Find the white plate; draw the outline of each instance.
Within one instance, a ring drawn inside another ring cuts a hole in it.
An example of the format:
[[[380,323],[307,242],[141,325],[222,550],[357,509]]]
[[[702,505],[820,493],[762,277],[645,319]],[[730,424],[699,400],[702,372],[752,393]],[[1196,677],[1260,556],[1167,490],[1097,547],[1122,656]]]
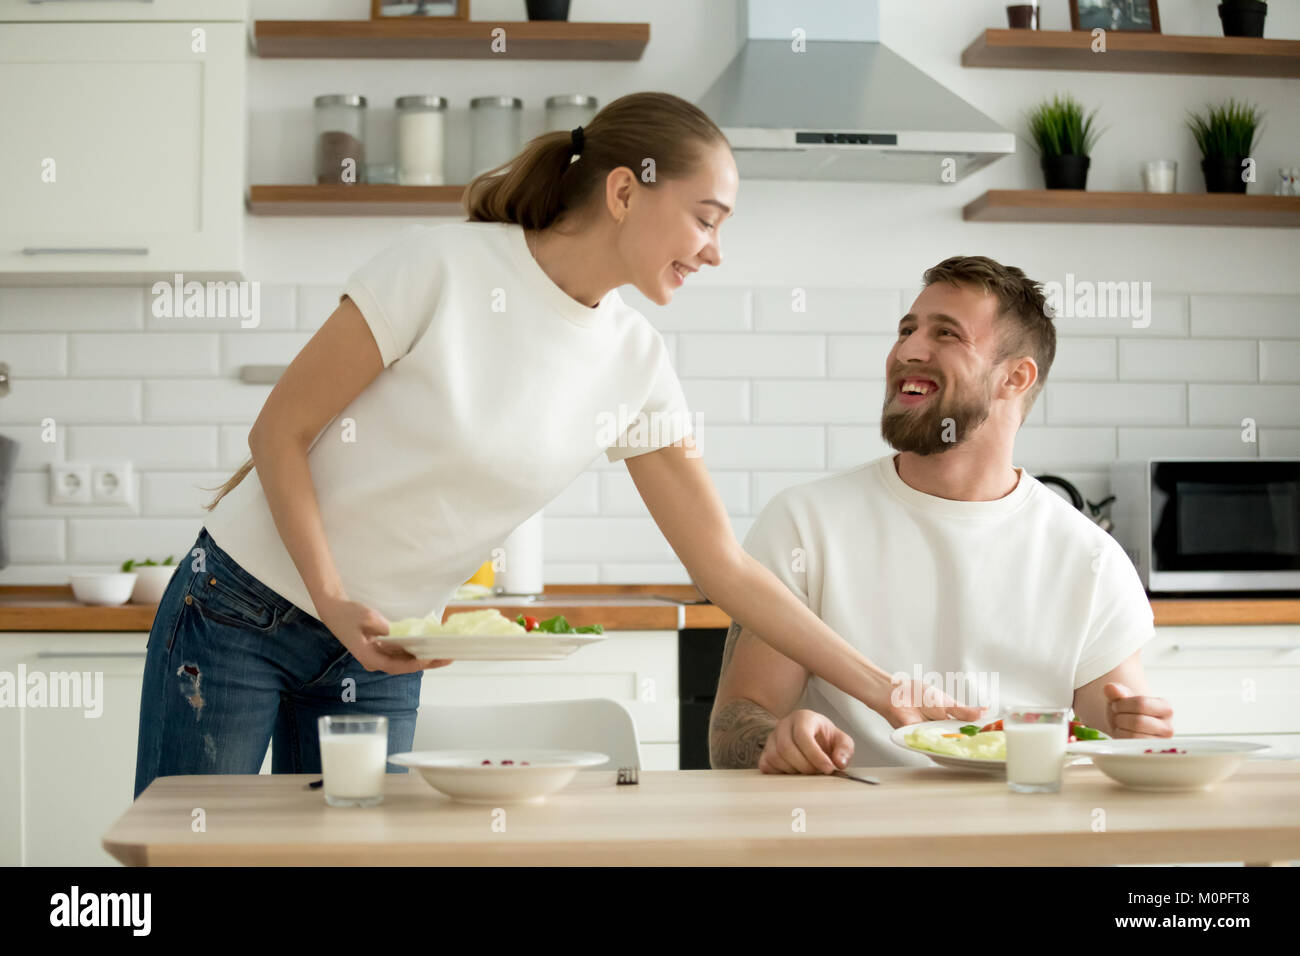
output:
[[[604,640],[606,635],[588,634],[553,634],[535,632],[497,636],[475,635],[417,635],[397,637],[379,636],[376,640],[394,643],[420,659],[437,659],[493,661],[552,660],[563,659],[582,647]]]
[[[1205,790],[1229,776],[1251,755],[1271,748],[1264,744],[1222,739],[1174,736],[1167,738],[1134,738],[1118,740],[1082,741],[1067,745],[1067,753],[1090,757],[1094,765],[1113,780],[1132,789],[1153,791]],[[1187,753],[1144,753],[1149,749],[1153,751],[1166,750],[1173,747]]]
[[[528,748],[475,750],[445,750],[399,753],[388,757],[388,762],[417,770],[430,786],[457,801],[476,804],[539,803],[548,795],[562,789],[580,769],[604,764],[611,758],[603,753]],[[506,760],[512,761],[511,765],[502,764]]]
[[[928,757],[939,765],[955,769],[970,770],[1004,775],[1006,767],[1004,760],[997,760],[961,757],[936,753],[912,747],[906,742],[905,737],[918,729],[929,728],[941,729],[945,733],[956,732],[960,727],[974,723],[978,726],[983,726],[994,721],[986,720],[980,722],[949,719],[911,724],[893,729],[890,739],[894,744],[910,752]],[[1081,755],[1078,759],[1068,760],[1066,765],[1088,762],[1085,756]],[[1075,745],[1067,744],[1067,751]],[[1103,742],[1110,742],[1110,738],[1104,738]]]

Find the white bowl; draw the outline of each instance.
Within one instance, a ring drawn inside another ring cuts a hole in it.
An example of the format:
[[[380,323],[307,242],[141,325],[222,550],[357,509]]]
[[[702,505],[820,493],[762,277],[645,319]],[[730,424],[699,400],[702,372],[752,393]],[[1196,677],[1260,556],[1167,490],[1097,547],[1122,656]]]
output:
[[[74,597],[83,604],[100,605],[122,605],[130,598],[138,575],[134,572],[98,573],[71,575],[70,582]]]
[[[1094,765],[1110,778],[1129,788],[1146,791],[1206,790],[1231,775],[1252,754],[1269,748],[1263,744],[1221,739],[1173,736],[1169,738],[1137,738],[1096,741],[1083,741],[1067,745],[1067,753],[1090,756]],[[1178,749],[1179,753],[1159,753],[1170,748]]]
[[[565,787],[580,769],[607,763],[609,756],[601,753],[527,748],[514,749],[446,750],[399,753],[388,757],[388,762],[417,770],[429,785],[454,800],[471,804],[542,803],[546,796]]]
[[[133,565],[133,571],[138,577],[130,599],[132,603],[147,604],[158,604],[178,566],[179,565]]]

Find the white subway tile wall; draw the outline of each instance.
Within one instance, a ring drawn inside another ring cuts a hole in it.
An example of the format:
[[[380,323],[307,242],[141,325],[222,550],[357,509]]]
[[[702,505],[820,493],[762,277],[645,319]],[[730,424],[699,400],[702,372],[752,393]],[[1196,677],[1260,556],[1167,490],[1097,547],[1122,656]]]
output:
[[[258,327],[241,329],[238,318],[206,320],[154,317],[143,289],[0,287],[0,359],[10,364],[13,389],[0,403],[0,433],[21,443],[8,506],[11,561],[0,582],[63,583],[75,571],[112,569],[126,556],[162,558],[190,544],[216,486],[247,458],[247,433],[272,386],[239,383],[240,365],[288,363],[338,304],[337,286],[262,285]],[[878,434],[885,361],[901,311],[917,290],[826,288],[711,287],[680,290],[671,306],[659,307],[628,288],[620,293],[662,331],[698,424],[699,444],[734,531],[742,540],[756,516],[780,490],[856,466],[890,451]],[[1058,354],[1048,382],[1017,439],[1017,464],[1073,480],[1091,501],[1109,494],[1109,464],[1118,458],[1162,455],[1239,457],[1300,456],[1300,296],[1169,294],[1155,294],[1150,324],[1142,329],[1129,320],[1058,317]],[[690,580],[641,500],[625,467],[600,457],[545,509],[546,577],[556,583],[684,583]],[[48,467],[52,462],[124,460],[134,465],[134,505],[129,509],[48,504]]]

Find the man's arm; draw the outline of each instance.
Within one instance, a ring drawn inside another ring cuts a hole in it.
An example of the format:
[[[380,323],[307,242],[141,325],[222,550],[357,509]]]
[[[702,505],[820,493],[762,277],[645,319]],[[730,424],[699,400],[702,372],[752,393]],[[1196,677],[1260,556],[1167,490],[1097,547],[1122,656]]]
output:
[[[809,676],[807,670],[763,641],[734,620],[726,638],[718,687],[710,722],[710,764],[715,769],[755,768],[769,736],[781,718],[790,712],[798,702]]]
[[[1151,696],[1141,662],[1140,651],[1136,651],[1112,670],[1075,690],[1073,704],[1077,717],[1088,726],[1102,731],[1112,737],[1168,737],[1173,735],[1172,708],[1164,699]]]

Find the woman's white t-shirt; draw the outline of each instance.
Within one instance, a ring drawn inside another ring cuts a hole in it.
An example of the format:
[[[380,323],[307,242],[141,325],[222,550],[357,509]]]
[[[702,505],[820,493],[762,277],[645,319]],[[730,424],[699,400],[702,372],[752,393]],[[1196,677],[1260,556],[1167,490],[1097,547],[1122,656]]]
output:
[[[1070,707],[1075,690],[1112,670],[1153,637],[1153,613],[1135,568],[1116,540],[1021,468],[1016,489],[995,501],[957,501],[921,493],[899,478],[892,454],[836,475],[784,490],[770,501],[745,537],[744,549],[773,572],[830,627],[883,670],[936,685],[964,703],[991,706],[1024,703]],[[812,676],[797,706],[822,713],[855,739],[854,765],[931,765],[930,760],[890,744],[891,727],[883,717],[819,677]]]
[[[328,543],[348,597],[373,607],[390,620],[441,612],[454,592],[517,526],[548,503],[603,453],[611,462],[672,444],[692,434],[685,398],[660,334],[612,289],[594,309],[574,300],[549,278],[529,251],[522,228],[516,224],[462,222],[411,229],[352,274],[344,287],[374,334],[385,368],[314,440],[307,456]],[[216,543],[256,578],[315,617],[320,617],[277,531],[255,467],[215,508],[203,522]]]

